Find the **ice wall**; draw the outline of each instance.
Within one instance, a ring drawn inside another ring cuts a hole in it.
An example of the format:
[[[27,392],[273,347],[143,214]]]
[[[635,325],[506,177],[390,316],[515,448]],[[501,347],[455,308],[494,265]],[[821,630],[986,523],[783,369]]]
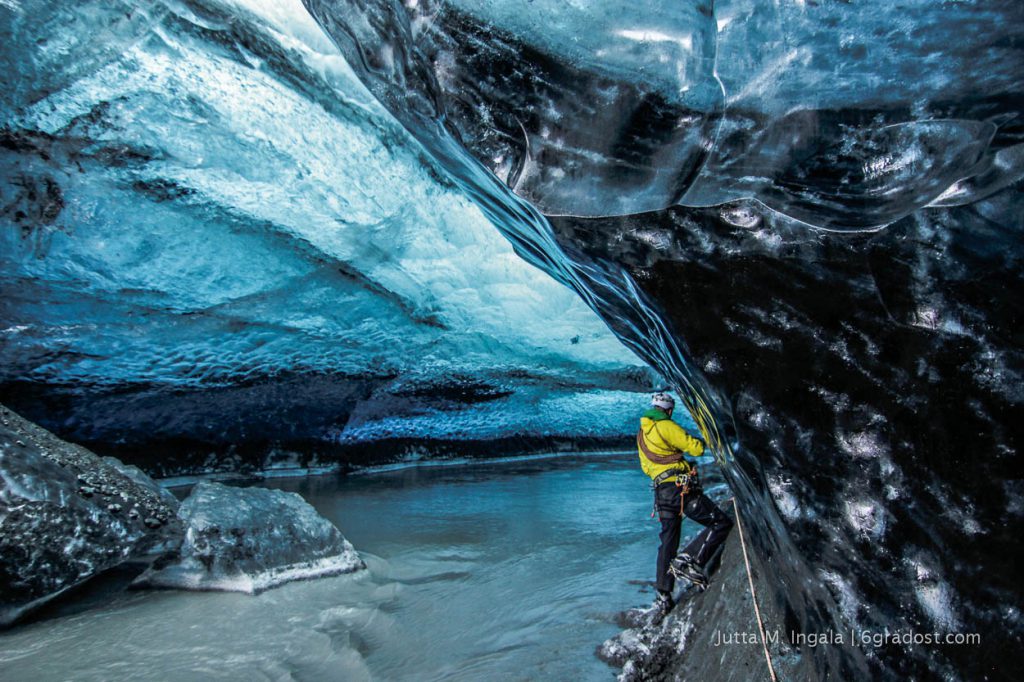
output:
[[[1020,557],[1021,480],[1014,467],[1021,410],[1021,211],[1024,7],[1015,2],[801,2],[584,3],[363,2],[304,1],[372,91],[442,164],[527,258],[577,290],[634,350],[676,383],[714,448],[750,525],[786,632],[835,630],[985,632],[981,647],[905,645],[794,648],[802,678],[1011,678],[1024,653],[1018,608],[1022,596],[1008,557]]]
[[[299,3],[169,2],[4,3],[0,8],[2,84],[0,286],[2,395],[28,416],[94,446],[163,473],[221,465],[227,448],[237,456],[225,466],[266,465],[268,453],[284,451],[323,451],[389,437],[396,442],[386,455],[401,455],[416,440],[534,439],[524,446],[568,445],[578,436],[612,440],[627,433],[652,376],[573,293],[517,257],[510,245],[361,86],[338,51]]]

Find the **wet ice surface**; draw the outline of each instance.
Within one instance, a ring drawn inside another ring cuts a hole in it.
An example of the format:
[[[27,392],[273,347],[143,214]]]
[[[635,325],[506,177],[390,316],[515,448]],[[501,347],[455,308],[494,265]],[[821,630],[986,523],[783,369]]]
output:
[[[629,581],[649,580],[656,550],[656,523],[649,519],[649,485],[630,454],[435,468],[414,468],[340,480],[330,477],[272,481],[260,484],[297,492],[339,527],[360,553],[370,569],[349,575],[288,584],[253,597],[241,594],[158,591],[115,593],[102,607],[31,624],[0,635],[0,669],[5,680],[262,678],[427,680],[436,679],[610,679],[613,671],[594,656],[595,647],[619,631],[614,619],[619,612],[652,599],[649,589]],[[707,467],[707,479],[720,480]]]
[[[331,522],[321,516],[297,494],[257,487],[241,488],[205,481],[197,484],[177,512],[186,528],[182,545],[173,559],[162,559],[144,573],[135,583],[142,585],[186,589],[235,591],[255,594],[290,581],[350,573],[365,567],[353,547]]]

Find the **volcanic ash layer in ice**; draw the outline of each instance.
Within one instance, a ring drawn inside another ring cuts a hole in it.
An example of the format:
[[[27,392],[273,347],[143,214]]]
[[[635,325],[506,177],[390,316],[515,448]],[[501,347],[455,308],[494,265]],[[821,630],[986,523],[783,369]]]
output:
[[[224,590],[255,594],[289,581],[349,573],[366,567],[354,549],[331,522],[321,516],[297,494],[259,488],[237,488],[210,482],[200,482],[179,508],[178,516],[186,527],[185,539],[177,553],[160,560],[136,581],[136,585],[199,590]]]
[[[176,545],[181,528],[175,515],[177,501],[139,470],[109,458],[101,458],[87,450],[61,440],[0,405],[0,625],[7,625],[64,591],[101,572],[127,560]]]

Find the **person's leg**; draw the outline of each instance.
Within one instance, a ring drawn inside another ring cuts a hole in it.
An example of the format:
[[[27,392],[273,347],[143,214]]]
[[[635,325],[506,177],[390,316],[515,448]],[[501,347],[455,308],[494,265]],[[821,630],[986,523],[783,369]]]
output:
[[[660,592],[671,593],[674,587],[675,579],[669,571],[669,567],[672,560],[676,555],[680,541],[681,517],[677,515],[672,517],[661,517],[660,544],[657,559],[656,589]]]
[[[679,511],[680,505],[679,488],[672,482],[659,484],[655,490],[655,507],[661,523],[660,542],[657,563],[656,587],[659,592],[670,593],[674,587],[675,579],[668,571],[671,562],[677,553],[680,540],[680,532],[682,521]]]
[[[702,492],[687,498],[685,502],[686,517],[706,526],[687,546],[684,551],[699,567],[704,567],[717,549],[726,539],[733,525],[732,520],[723,512]]]

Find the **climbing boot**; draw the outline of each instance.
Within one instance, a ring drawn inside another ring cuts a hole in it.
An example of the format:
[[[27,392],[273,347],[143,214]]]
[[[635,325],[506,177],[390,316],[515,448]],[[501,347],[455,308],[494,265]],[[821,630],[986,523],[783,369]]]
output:
[[[675,606],[675,602],[670,592],[658,591],[657,596],[651,610],[651,623],[655,625],[659,624]]]
[[[704,572],[689,555],[683,553],[674,558],[670,565],[669,572],[677,579],[686,579],[702,590],[706,588],[709,582],[707,576]]]

